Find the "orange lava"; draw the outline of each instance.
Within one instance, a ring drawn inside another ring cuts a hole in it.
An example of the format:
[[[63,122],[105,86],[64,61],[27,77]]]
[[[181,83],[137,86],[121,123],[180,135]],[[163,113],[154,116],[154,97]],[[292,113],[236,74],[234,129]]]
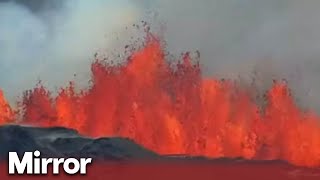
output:
[[[3,94],[2,90],[0,90],[0,125],[8,123],[13,122],[14,118],[14,113],[11,108],[7,101],[6,100]]]
[[[177,66],[172,66],[167,60],[160,42],[156,37],[148,34],[143,48],[132,53],[127,62],[120,66],[109,65],[100,60],[96,60],[91,66],[92,74],[92,85],[86,90],[77,93],[72,82],[69,87],[62,89],[57,97],[52,97],[49,91],[40,85],[24,94],[22,104],[23,111],[20,112],[20,123],[42,126],[63,126],[76,129],[81,133],[95,137],[104,136],[122,136],[129,137],[148,148],[162,154],[177,154],[200,155],[210,157],[243,157],[247,159],[282,159],[296,165],[307,166],[320,166],[320,119],[315,114],[300,110],[291,96],[286,83],[276,81],[266,95],[266,105],[262,109],[252,97],[252,90],[241,86],[237,82],[203,77],[198,63],[192,63],[190,57],[187,53]],[[0,125],[11,121],[15,116],[0,92]]]

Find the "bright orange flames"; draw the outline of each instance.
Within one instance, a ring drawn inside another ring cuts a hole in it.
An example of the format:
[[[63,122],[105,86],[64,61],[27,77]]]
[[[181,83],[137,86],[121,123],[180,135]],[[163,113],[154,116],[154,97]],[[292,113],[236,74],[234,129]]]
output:
[[[161,154],[179,154],[202,155],[210,157],[243,157],[249,159],[283,159],[297,165],[308,166],[320,166],[320,119],[313,114],[304,112],[298,108],[290,95],[287,85],[282,82],[275,82],[272,88],[267,93],[267,105],[261,110],[251,97],[249,92],[232,81],[209,79],[201,76],[201,71],[198,64],[192,64],[190,58],[187,53],[181,62],[173,68],[165,58],[163,50],[158,39],[149,34],[144,48],[133,53],[126,64],[119,66],[108,65],[98,60],[92,64],[92,87],[77,94],[72,82],[69,87],[62,89],[58,96],[53,99],[50,94],[44,87],[40,86],[24,94],[23,103],[22,122],[42,126],[63,126],[76,129],[83,134],[94,136],[122,136],[129,137],[149,148]],[[14,114],[0,92],[0,123],[4,124],[15,118]]]

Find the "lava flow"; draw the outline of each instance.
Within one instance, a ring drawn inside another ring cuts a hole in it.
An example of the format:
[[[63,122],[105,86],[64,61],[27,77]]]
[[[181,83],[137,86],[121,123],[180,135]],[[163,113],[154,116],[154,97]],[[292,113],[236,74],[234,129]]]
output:
[[[40,85],[29,91],[25,92],[21,104],[23,110],[16,114],[0,94],[0,124],[11,123],[20,123],[41,126],[62,126],[77,129],[80,133],[94,137],[107,136],[122,136],[131,138],[148,148],[162,154],[183,154],[216,158],[221,157],[242,157],[248,159],[259,159],[264,160],[279,159],[284,160],[296,165],[312,167],[320,167],[320,118],[312,113],[300,110],[294,101],[285,82],[275,82],[266,94],[266,106],[260,107],[254,100],[251,89],[244,87],[233,81],[203,77],[198,63],[193,63],[189,55],[185,55],[177,65],[173,65],[167,60],[159,39],[148,33],[144,47],[133,52],[125,63],[117,66],[108,64],[101,60],[97,60],[91,65],[92,75],[90,88],[77,92],[73,83],[62,89],[56,97],[52,97],[49,91]]]

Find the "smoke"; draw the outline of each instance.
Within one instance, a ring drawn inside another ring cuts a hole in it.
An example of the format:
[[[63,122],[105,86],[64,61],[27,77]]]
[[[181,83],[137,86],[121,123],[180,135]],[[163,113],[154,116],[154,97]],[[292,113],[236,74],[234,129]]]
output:
[[[157,13],[155,17],[165,24],[165,35],[169,49],[173,52],[177,53],[190,50],[199,50],[201,54],[202,65],[206,74],[211,76],[231,78],[238,78],[239,75],[243,81],[250,82],[253,77],[257,78],[256,82],[259,89],[263,91],[267,89],[272,83],[272,79],[287,79],[300,106],[320,110],[320,102],[316,99],[320,93],[320,84],[317,78],[320,77],[320,23],[319,19],[320,15],[319,9],[320,5],[320,1],[278,0],[225,0],[221,1],[217,0],[201,0],[197,1],[189,0],[158,0],[154,3],[150,4],[151,9],[153,8]]]
[[[0,85],[11,102],[17,100],[17,96],[21,94],[25,89],[29,89],[34,87],[38,80],[42,80],[43,84],[53,90],[64,85],[70,80],[76,80],[77,82],[87,84],[89,80],[90,63],[92,62],[95,53],[100,51],[104,48],[115,48],[125,42],[116,38],[126,37],[130,34],[125,31],[125,27],[137,21],[140,15],[136,5],[128,0],[113,1],[109,0],[104,1],[102,0],[89,1],[83,0],[75,0],[61,1],[18,0],[14,1],[0,1]],[[77,74],[76,78],[73,74]]]
[[[258,85],[265,90],[271,83],[273,78],[287,78],[300,104],[304,106],[320,109],[320,104],[316,98],[320,91],[320,85],[317,81],[320,52],[320,28],[319,13],[320,2],[316,1],[284,0],[226,0],[222,1],[218,0],[151,0],[89,1],[74,0],[62,1],[37,1],[17,0],[0,3],[0,85],[10,97],[14,97],[24,89],[33,87],[40,77],[48,87],[58,87],[73,77],[75,72],[80,82],[87,83],[88,78],[89,65],[95,52],[102,49],[116,49],[120,47],[114,37],[128,37],[125,27],[144,19],[150,22],[154,31],[158,31],[163,34],[167,42],[169,51],[177,55],[182,52],[196,50],[200,50],[202,63],[206,75],[230,78],[237,78],[241,76],[245,81],[249,81],[254,76],[258,78]]]

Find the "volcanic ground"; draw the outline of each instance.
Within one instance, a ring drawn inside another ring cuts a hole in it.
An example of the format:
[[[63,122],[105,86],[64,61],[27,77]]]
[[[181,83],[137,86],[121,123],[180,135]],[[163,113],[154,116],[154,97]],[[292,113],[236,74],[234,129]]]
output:
[[[320,170],[317,168],[309,168],[293,166],[285,162],[276,160],[270,161],[252,161],[240,159],[229,159],[225,158],[219,159],[210,159],[199,157],[164,155],[161,156],[137,144],[128,138],[112,137],[99,138],[95,139],[82,136],[75,130],[60,127],[42,128],[28,126],[10,125],[0,126],[0,157],[2,161],[1,172],[2,179],[24,179],[27,177],[21,176],[7,176],[6,163],[8,152],[13,151],[18,152],[20,157],[25,152],[39,150],[43,157],[93,157],[93,164],[89,168],[87,176],[76,176],[77,178],[100,179],[112,178],[113,179],[147,179],[151,178],[156,179],[193,179],[197,178],[206,179],[219,179],[223,180],[228,179],[282,179],[280,180],[292,179],[315,180],[320,178]],[[46,178],[71,178],[66,175],[56,176],[50,175]],[[39,177],[31,177],[33,179]]]

